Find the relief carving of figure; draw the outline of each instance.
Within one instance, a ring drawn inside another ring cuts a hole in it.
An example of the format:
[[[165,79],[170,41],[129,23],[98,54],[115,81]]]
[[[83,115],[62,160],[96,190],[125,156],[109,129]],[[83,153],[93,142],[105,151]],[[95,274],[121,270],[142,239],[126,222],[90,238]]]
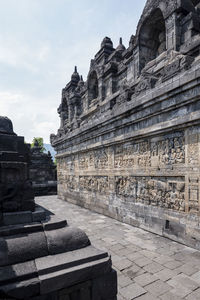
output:
[[[166,52],[166,35],[165,31],[164,31],[160,33],[158,38],[159,40],[159,44],[160,42],[157,52],[157,56],[158,56],[164,52],[165,50]]]
[[[131,197],[132,201],[142,203],[147,205],[158,206],[162,208],[166,208],[175,210],[180,211],[185,211],[185,186],[184,182],[179,182],[175,183],[175,182],[168,184],[168,181],[165,177],[162,181],[157,178],[145,177],[134,177],[130,176],[126,177],[121,177],[116,177],[116,191],[118,195],[125,197]]]
[[[108,167],[108,156],[105,150],[97,150],[95,153],[95,168],[103,168],[101,169]]]

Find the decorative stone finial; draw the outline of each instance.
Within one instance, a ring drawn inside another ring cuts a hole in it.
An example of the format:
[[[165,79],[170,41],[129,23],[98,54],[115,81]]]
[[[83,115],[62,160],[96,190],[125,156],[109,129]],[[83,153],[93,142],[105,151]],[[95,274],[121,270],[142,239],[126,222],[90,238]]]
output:
[[[79,74],[77,70],[77,66],[75,66],[74,71],[74,73],[72,75],[71,80],[75,82],[77,82],[81,79],[80,78]]]
[[[83,76],[81,74],[80,79],[78,85],[80,87],[84,86]]]
[[[119,42],[119,44],[117,48],[116,47],[116,51],[121,52],[122,52],[126,49],[124,45],[123,46],[122,37],[120,37]]]
[[[111,39],[109,37],[105,37],[102,42],[101,44],[101,48],[107,47],[112,48],[113,48],[113,44]]]

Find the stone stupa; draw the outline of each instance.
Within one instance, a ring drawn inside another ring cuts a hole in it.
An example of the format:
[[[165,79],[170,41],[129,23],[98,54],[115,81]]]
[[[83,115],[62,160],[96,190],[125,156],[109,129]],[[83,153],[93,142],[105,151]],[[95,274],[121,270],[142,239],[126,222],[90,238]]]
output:
[[[36,139],[32,148],[31,147],[30,165],[29,172],[30,176],[30,180],[32,181],[35,196],[50,195],[56,195],[57,193],[56,169],[56,165],[54,163],[50,152],[46,153],[43,152],[41,147]]]
[[[66,220],[59,219],[54,215],[43,208],[35,205],[32,187],[28,177],[28,163],[30,150],[28,145],[24,143],[24,138],[18,136],[13,132],[12,123],[8,118],[0,117],[0,203],[1,207],[0,214],[0,299],[16,299],[55,300],[68,299],[81,300],[116,300],[117,289],[116,278],[116,272],[112,270],[112,266],[111,259],[106,252],[97,249],[92,246],[87,236],[83,231],[68,226]]]

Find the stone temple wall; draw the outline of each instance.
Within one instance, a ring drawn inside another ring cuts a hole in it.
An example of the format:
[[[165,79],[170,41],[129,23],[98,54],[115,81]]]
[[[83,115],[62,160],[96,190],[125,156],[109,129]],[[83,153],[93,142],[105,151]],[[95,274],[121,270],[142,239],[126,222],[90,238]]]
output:
[[[125,222],[168,237],[194,247],[200,249],[200,230],[199,226],[200,202],[200,1],[152,1],[148,0],[138,25],[136,36],[132,36],[127,50],[123,45],[121,39],[118,47],[114,50],[112,42],[109,38],[104,38],[99,51],[91,62],[90,69],[86,83],[79,75],[76,68],[70,81],[63,90],[61,104],[58,110],[61,120],[61,125],[56,136],[51,134],[51,142],[57,152],[58,184],[58,193],[61,198]]]

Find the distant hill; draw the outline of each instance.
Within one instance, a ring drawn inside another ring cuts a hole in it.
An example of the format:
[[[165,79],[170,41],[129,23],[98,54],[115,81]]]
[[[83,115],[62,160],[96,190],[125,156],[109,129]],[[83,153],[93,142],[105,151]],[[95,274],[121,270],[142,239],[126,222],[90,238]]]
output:
[[[55,155],[56,153],[52,146],[49,144],[45,144],[44,142],[44,148],[47,150],[45,152],[51,151],[50,152],[52,156],[53,160],[55,160]]]

